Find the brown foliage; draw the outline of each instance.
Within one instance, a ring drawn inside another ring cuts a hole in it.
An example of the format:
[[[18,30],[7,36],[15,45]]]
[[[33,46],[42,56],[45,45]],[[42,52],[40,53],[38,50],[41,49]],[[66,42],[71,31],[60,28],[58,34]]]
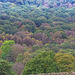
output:
[[[15,62],[18,55],[18,54],[22,53],[23,54],[25,52],[24,47],[18,44],[14,44],[16,45],[11,46],[11,58],[13,62]]]
[[[48,38],[46,34],[44,33],[38,32],[40,33],[35,33],[33,37],[38,40],[41,41],[42,41],[43,44],[46,44],[48,42]]]
[[[36,38],[31,38],[28,36],[23,39],[24,44],[28,45],[27,46],[40,45],[41,47],[42,43],[43,42],[36,40],[34,39]]]
[[[16,63],[12,65],[12,69],[18,74],[16,75],[21,75],[23,68],[24,70],[24,65],[21,63]]]
[[[42,22],[41,27],[50,28],[50,25],[47,23],[43,23]]]

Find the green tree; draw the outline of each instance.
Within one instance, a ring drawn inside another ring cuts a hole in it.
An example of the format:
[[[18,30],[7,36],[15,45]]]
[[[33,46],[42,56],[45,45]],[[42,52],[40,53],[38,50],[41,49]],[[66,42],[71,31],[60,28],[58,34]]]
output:
[[[26,64],[23,72],[22,75],[23,75],[27,74],[25,75],[31,74],[44,73],[57,72],[56,63],[55,64],[54,59],[55,53],[52,51],[47,51],[49,52],[45,51],[39,54],[28,62]]]
[[[11,45],[15,44],[15,41],[11,40],[7,40],[9,41],[5,40],[2,46],[1,45],[2,57],[4,59],[7,57],[5,56],[9,56],[10,48],[11,50]]]
[[[73,49],[62,49],[58,52],[61,53],[67,53],[72,55],[75,56],[75,50]]]
[[[29,32],[35,32],[35,26],[34,25],[30,26],[31,25],[26,24],[26,26],[22,29]]]
[[[75,49],[75,43],[73,42],[66,42],[66,41],[60,45],[60,48],[65,49]]]
[[[7,61],[0,59],[0,75],[15,75],[11,68],[13,68],[11,66]]]
[[[42,23],[46,23],[47,21],[47,19],[43,16],[39,17],[35,20],[35,22],[37,27],[40,27]]]
[[[0,27],[0,32],[1,34],[4,30],[4,28],[2,27]]]
[[[67,34],[65,32],[61,32],[62,39],[67,39]]]
[[[38,55],[38,54],[43,52],[46,51],[51,51],[50,48],[46,47],[42,47],[44,48],[35,49],[37,50],[35,51],[31,54],[33,58]],[[32,48],[33,50],[33,47]]]

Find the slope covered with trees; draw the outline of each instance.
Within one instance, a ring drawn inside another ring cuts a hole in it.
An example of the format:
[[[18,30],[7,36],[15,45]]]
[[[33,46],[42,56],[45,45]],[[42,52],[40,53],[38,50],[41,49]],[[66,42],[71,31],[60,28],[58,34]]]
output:
[[[53,4],[49,6],[46,6],[43,4],[38,5],[33,3],[29,1],[29,5],[28,3],[20,5],[8,2],[7,3],[3,2],[2,4],[0,1],[0,67],[0,74],[11,75],[21,75],[34,74],[41,73],[64,72],[75,71],[75,33],[75,13],[74,0],[71,1],[73,2],[69,2],[73,5],[67,6],[65,4],[69,1],[67,0],[64,1],[68,1],[66,2],[64,3],[56,0],[56,2],[61,2],[63,5],[64,6],[56,6]],[[55,3],[54,2],[55,0],[51,2]],[[11,1],[15,2],[13,0]],[[35,2],[33,0],[31,1]],[[1,70],[4,69],[6,70]]]

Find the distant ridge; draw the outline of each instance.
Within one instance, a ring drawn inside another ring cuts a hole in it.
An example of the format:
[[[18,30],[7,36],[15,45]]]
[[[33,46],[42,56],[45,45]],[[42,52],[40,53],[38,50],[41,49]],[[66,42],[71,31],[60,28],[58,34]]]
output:
[[[22,4],[20,5],[25,4],[29,4],[38,5],[36,6],[44,5],[46,7],[50,7],[51,8],[59,6],[64,6],[64,5],[68,7],[70,7],[75,6],[75,0],[0,0],[0,2],[10,2],[18,4]]]

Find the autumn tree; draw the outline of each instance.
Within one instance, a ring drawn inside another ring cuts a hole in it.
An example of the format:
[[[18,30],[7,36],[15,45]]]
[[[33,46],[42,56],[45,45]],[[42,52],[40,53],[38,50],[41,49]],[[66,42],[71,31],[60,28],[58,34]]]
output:
[[[24,65],[21,63],[15,63],[12,65],[12,69],[16,72],[17,75],[21,75],[23,68],[24,70]]]
[[[37,32],[33,35],[34,38],[43,42],[43,44],[47,43],[49,39],[48,38],[46,34],[45,33]]]
[[[65,72],[72,71],[74,69],[74,65],[73,64],[75,60],[75,57],[69,54],[65,53],[57,53],[55,56],[55,61],[57,64],[57,66],[59,70],[59,72]]]
[[[25,51],[23,46],[22,46],[18,44],[15,44],[11,46],[11,51],[10,49],[11,52],[11,56],[10,54],[11,58],[11,61],[14,62],[16,61],[18,55],[22,53],[23,55]]]

